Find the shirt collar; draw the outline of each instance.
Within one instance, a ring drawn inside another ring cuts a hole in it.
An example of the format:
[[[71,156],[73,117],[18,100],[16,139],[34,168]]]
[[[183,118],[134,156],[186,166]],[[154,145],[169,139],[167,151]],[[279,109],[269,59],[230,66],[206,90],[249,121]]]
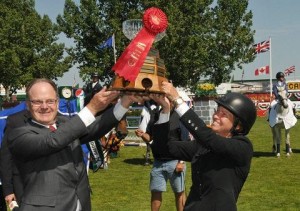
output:
[[[31,121],[36,124],[37,124],[46,128],[49,128],[49,125],[45,125],[38,122],[34,120]],[[57,129],[57,126],[55,122],[54,124],[51,125]]]

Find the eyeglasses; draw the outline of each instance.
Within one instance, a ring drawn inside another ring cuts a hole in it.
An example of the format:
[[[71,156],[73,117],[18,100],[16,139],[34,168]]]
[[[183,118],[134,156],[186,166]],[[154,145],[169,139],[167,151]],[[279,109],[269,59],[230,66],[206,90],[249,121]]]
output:
[[[48,99],[46,100],[28,100],[31,102],[32,106],[38,107],[44,104],[45,102],[47,106],[52,106],[56,104],[57,100],[58,99]]]

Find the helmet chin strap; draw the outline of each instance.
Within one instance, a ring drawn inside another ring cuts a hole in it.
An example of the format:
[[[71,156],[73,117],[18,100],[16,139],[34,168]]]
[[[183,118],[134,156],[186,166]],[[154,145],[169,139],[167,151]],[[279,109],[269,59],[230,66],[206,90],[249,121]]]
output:
[[[237,135],[240,133],[236,130],[236,126],[237,127],[239,122],[239,118],[235,117],[234,116],[234,120],[232,128],[230,129],[230,133],[233,135]]]

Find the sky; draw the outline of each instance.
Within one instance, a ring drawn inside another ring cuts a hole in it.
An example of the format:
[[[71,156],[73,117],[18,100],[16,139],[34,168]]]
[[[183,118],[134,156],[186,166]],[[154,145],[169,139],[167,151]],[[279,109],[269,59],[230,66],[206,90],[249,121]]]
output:
[[[243,65],[244,75],[242,79],[242,69],[233,70],[234,80],[258,80],[274,78],[277,72],[282,71],[295,64],[295,72],[285,78],[288,80],[300,79],[300,8],[300,0],[249,0],[248,9],[252,11],[253,15],[253,24],[252,29],[256,31],[254,37],[255,44],[256,43],[271,39],[271,50],[268,52],[258,54],[254,61],[249,64]],[[42,15],[47,14],[55,23],[57,15],[63,13],[64,0],[36,0],[36,10]],[[73,85],[74,79],[81,86],[85,83],[80,79],[77,68],[73,67],[69,72],[65,73],[63,77],[59,78],[57,82],[59,86],[66,85]],[[264,75],[254,76],[255,69],[267,65],[271,66],[271,70],[269,75]],[[67,46],[71,45],[71,41],[61,35],[60,42],[64,42]],[[75,0],[75,2],[79,2],[79,0]]]

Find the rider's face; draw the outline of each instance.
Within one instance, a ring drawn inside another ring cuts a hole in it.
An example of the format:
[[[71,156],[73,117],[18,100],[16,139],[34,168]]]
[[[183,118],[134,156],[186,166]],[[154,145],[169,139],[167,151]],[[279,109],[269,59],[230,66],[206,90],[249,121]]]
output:
[[[218,134],[224,137],[228,137],[229,133],[230,134],[232,133],[230,131],[233,126],[234,119],[234,115],[229,111],[223,107],[221,106],[219,106],[215,111],[213,115],[213,122],[211,125],[212,130]]]
[[[284,77],[280,77],[279,79],[282,83],[284,81]]]

